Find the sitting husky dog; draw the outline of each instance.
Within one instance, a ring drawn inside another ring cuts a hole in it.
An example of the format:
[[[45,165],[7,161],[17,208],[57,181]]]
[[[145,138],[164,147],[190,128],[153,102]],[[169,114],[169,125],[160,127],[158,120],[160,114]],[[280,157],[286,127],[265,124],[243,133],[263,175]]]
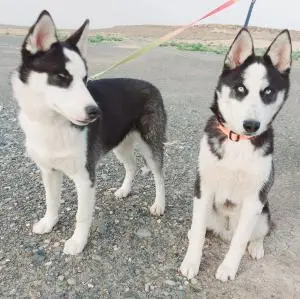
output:
[[[161,95],[158,89],[147,82],[131,79],[106,79],[87,82],[87,65],[85,60],[88,25],[88,20],[72,35],[64,43],[58,40],[54,23],[48,11],[43,11],[29,31],[21,50],[22,58],[21,65],[12,78],[13,91],[20,107],[19,119],[26,136],[26,146],[28,154],[40,167],[46,194],[46,212],[43,218],[33,226],[33,232],[41,234],[50,232],[58,220],[60,201],[60,189],[63,173],[72,179],[76,186],[78,197],[78,207],[74,235],[65,243],[64,254],[79,254],[86,245],[91,224],[95,198],[95,169],[98,160],[112,149],[117,157],[124,165],[126,172],[124,181],[120,189],[115,192],[115,197],[126,197],[130,192],[136,169],[133,147],[136,143],[154,177],[156,188],[156,198],[149,212],[154,215],[163,215],[165,207],[165,196],[163,172],[163,158],[166,122],[166,115]]]
[[[242,29],[235,39],[225,59],[224,66],[217,85],[213,104],[211,108],[214,115],[208,120],[200,147],[199,164],[195,185],[192,224],[188,234],[189,244],[186,255],[180,269],[183,275],[190,279],[198,274],[205,237],[206,229],[211,230],[227,241],[231,241],[229,250],[216,273],[216,278],[222,281],[234,280],[240,261],[248,244],[248,251],[252,258],[259,259],[264,255],[263,241],[270,229],[270,215],[267,195],[273,183],[274,176],[273,159],[273,137],[272,122],[287,99],[289,88],[289,77],[292,50],[290,36],[287,30],[281,32],[270,45],[263,57],[259,57],[255,55],[251,36],[246,29]]]

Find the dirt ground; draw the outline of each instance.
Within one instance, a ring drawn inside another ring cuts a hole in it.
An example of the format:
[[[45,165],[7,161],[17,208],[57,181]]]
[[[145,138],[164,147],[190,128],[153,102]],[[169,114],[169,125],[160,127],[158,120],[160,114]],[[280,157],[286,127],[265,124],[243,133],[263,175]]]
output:
[[[136,177],[132,193],[127,199],[119,200],[114,198],[113,189],[120,186],[124,173],[123,168],[111,153],[102,160],[97,171],[96,211],[89,241],[83,253],[75,257],[63,255],[62,249],[65,241],[70,237],[73,230],[77,204],[74,186],[67,179],[64,184],[60,220],[51,233],[44,235],[32,234],[32,225],[45,212],[44,193],[39,171],[34,163],[24,155],[24,137],[17,120],[17,107],[11,92],[9,77],[18,64],[22,37],[2,36],[0,40],[0,238],[0,298],[87,298],[114,299],[129,298],[142,299],[146,298],[175,299],[271,299],[298,299],[300,292],[300,211],[299,206],[300,182],[300,124],[299,111],[300,87],[299,83],[300,67],[295,65],[292,70],[290,97],[275,122],[275,183],[270,194],[270,206],[272,218],[276,225],[275,229],[265,241],[265,257],[259,261],[254,261],[246,254],[243,258],[235,281],[223,283],[215,279],[215,272],[228,250],[228,245],[212,235],[207,238],[199,274],[193,281],[187,281],[178,271],[187,247],[187,233],[191,224],[193,187],[200,139],[207,119],[210,115],[209,107],[213,99],[213,91],[225,57],[209,53],[179,51],[170,47],[157,48],[136,60],[108,73],[107,77],[127,77],[140,78],[151,82],[161,90],[168,116],[167,144],[165,157],[166,193],[167,206],[165,216],[158,218],[149,216],[148,207],[152,202],[155,191],[152,176],[143,177],[139,171]],[[116,61],[131,53],[132,49],[119,47],[119,43],[102,43],[88,46],[90,74],[101,71]]]
[[[239,26],[233,25],[222,25],[210,24],[208,25],[202,25],[196,26],[187,30],[175,38],[175,40],[189,42],[200,42],[209,45],[230,45],[234,37],[240,28]],[[139,25],[141,26],[116,26],[111,28],[101,29],[95,29],[90,31],[90,35],[102,34],[105,35],[117,35],[129,39],[149,39],[158,38],[178,27],[172,26]],[[281,30],[259,27],[248,27],[255,41],[255,46],[258,48],[263,48],[267,46],[274,37]],[[0,35],[25,35],[27,31],[26,27],[0,25]],[[293,50],[300,50],[300,31],[291,30],[291,34],[293,42]],[[67,33],[71,30],[62,30],[63,33]]]

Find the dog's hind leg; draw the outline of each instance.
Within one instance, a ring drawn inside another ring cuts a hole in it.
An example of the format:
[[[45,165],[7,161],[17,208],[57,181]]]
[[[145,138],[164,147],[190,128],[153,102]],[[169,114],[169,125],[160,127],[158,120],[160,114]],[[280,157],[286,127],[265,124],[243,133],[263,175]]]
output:
[[[123,198],[128,196],[131,191],[132,185],[133,180],[136,172],[136,163],[133,151],[134,147],[134,143],[133,134],[128,134],[130,135],[126,136],[124,140],[113,150],[116,156],[121,163],[123,163],[125,170],[126,171],[124,180],[121,187],[115,192],[116,199],[117,198]]]
[[[157,216],[163,215],[165,208],[165,189],[164,185],[163,164],[163,145],[154,147],[151,140],[147,141],[141,138],[138,144],[138,147],[144,158],[154,177],[155,184],[156,190],[156,195],[155,200],[153,204],[150,208],[150,214]]]
[[[62,173],[58,171],[51,169],[45,168],[41,168],[42,178],[45,189],[46,197],[46,211],[44,217],[37,222],[33,226],[33,232],[37,234],[49,233],[57,222],[58,220],[58,216],[60,204],[60,199],[62,180]]]
[[[74,232],[71,238],[66,241],[64,248],[64,253],[68,254],[75,255],[81,252],[84,248],[87,242],[90,228],[92,222],[95,198],[95,190],[94,181],[91,180],[89,174],[87,170],[83,170],[75,175],[71,176],[75,184],[77,190],[78,202],[78,207],[76,215],[76,224]]]

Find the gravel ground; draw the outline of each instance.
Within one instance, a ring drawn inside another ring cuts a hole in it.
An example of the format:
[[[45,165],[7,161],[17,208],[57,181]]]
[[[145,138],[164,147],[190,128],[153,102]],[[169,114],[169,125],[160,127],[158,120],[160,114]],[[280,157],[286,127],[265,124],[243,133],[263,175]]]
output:
[[[276,181],[271,193],[270,204],[276,228],[265,242],[265,258],[260,261],[253,261],[245,254],[236,280],[225,284],[215,280],[214,274],[229,246],[213,236],[207,236],[200,272],[196,278],[189,283],[177,271],[184,256],[187,245],[187,233],[191,222],[192,194],[199,142],[212,99],[213,91],[222,63],[223,57],[210,54],[180,52],[174,49],[162,48],[156,49],[147,55],[108,74],[110,76],[122,76],[146,79],[158,86],[163,94],[168,115],[168,144],[165,161],[167,208],[163,218],[149,217],[148,208],[154,197],[154,184],[151,176],[137,175],[132,194],[129,198],[122,200],[114,199],[113,190],[120,185],[125,172],[111,153],[99,164],[96,209],[91,236],[84,252],[76,257],[67,256],[62,253],[63,242],[71,236],[74,226],[76,207],[76,195],[74,187],[69,181],[65,180],[60,222],[50,234],[40,236],[31,234],[32,223],[44,214],[44,193],[38,169],[24,154],[23,137],[16,119],[16,105],[12,99],[8,76],[17,64],[21,38],[9,36],[0,38],[0,91],[0,196],[0,298],[7,298],[300,298],[300,269],[299,160],[300,152],[299,129],[300,125],[299,110],[300,87],[299,82],[300,69],[296,64],[293,71],[291,97],[276,122]],[[91,67],[91,74],[101,70],[131,51],[113,44],[101,44],[90,48],[89,63]]]

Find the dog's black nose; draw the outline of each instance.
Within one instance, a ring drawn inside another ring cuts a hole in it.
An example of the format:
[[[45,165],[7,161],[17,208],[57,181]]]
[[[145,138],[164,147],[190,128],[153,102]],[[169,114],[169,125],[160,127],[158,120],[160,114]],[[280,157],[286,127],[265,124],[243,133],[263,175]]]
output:
[[[88,118],[92,120],[98,118],[100,115],[100,111],[99,107],[92,105],[85,107],[85,110],[88,116]]]
[[[246,120],[243,122],[243,126],[246,132],[253,133],[254,133],[258,130],[260,126],[260,122],[258,122],[254,120]]]

